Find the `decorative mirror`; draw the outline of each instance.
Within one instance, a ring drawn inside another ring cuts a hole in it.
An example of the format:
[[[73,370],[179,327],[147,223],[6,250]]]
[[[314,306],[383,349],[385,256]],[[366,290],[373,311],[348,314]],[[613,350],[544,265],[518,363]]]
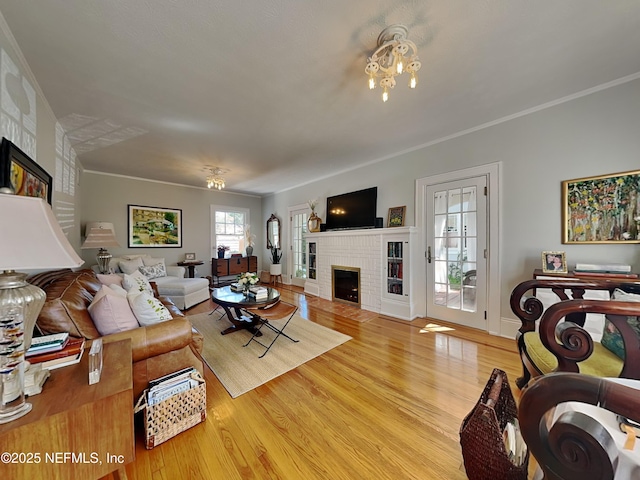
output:
[[[281,232],[280,222],[278,218],[277,218],[273,213],[267,222],[267,249],[276,248],[281,248],[280,236]]]

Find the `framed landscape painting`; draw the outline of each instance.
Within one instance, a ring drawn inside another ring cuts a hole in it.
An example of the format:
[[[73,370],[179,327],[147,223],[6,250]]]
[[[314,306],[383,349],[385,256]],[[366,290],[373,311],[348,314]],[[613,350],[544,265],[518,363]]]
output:
[[[182,211],[183,210],[133,205],[128,205],[128,248],[145,247],[182,247],[182,223],[181,219]]]
[[[36,197],[44,199],[50,204],[52,200],[52,177],[40,166],[13,143],[6,138],[3,138],[0,148],[0,187],[6,187],[11,189],[16,195]]]
[[[640,243],[640,170],[601,176],[562,181],[563,215],[563,243],[572,244],[621,243]]]

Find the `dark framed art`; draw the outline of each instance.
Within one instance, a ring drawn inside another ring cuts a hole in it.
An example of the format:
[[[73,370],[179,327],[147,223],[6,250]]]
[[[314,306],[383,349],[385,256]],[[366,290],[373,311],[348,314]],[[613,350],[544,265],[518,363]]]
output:
[[[51,204],[52,198],[52,177],[41,167],[12,142],[3,137],[0,147],[0,187],[9,188],[17,195],[42,198]]]
[[[128,205],[128,248],[134,248],[141,247],[145,248],[152,247],[182,247],[182,222],[181,217],[182,213],[182,209],[174,209],[144,206],[134,205]]]
[[[397,227],[404,226],[404,221],[406,206],[401,206],[399,207],[395,207],[389,208],[388,215],[388,227]]]
[[[627,243],[640,243],[640,170],[607,175],[575,179],[562,182],[563,214],[563,243],[570,244]]]

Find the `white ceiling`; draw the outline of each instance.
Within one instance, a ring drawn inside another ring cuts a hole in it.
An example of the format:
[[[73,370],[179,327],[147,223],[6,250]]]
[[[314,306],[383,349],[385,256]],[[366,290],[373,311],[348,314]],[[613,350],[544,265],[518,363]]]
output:
[[[265,195],[399,153],[629,76],[637,77],[640,70],[640,2],[636,0],[278,0],[221,1],[217,0],[101,0],[28,1],[0,0],[0,11],[5,18],[52,109],[73,140],[84,169],[204,187],[207,165],[226,169],[227,190]],[[417,44],[422,67],[416,91],[399,81],[386,104],[381,102],[379,89],[369,92],[364,67],[383,27],[398,23],[408,26],[410,39]],[[89,140],[106,132],[107,139]]]

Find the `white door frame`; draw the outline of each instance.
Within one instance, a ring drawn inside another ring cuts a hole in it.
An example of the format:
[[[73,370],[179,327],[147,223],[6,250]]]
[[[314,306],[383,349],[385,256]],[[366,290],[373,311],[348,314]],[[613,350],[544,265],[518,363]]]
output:
[[[416,251],[421,252],[412,264],[412,277],[416,282],[415,286],[416,308],[418,315],[425,317],[427,309],[426,302],[427,282],[426,269],[426,219],[427,215],[425,207],[427,186],[479,176],[486,176],[488,189],[487,202],[487,214],[488,218],[487,245],[488,254],[487,263],[487,326],[488,332],[494,335],[500,335],[500,284],[500,243],[502,234],[501,229],[501,174],[502,162],[497,162],[489,164],[422,178],[416,180],[416,196],[415,200],[416,222],[419,249]]]

